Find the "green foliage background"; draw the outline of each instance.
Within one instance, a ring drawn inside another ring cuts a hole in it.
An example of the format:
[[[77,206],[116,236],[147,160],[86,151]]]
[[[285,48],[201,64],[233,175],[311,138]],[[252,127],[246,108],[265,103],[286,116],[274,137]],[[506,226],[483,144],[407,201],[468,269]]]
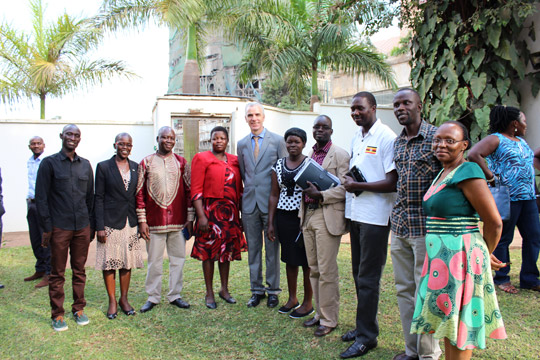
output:
[[[491,1],[469,0],[441,0],[418,5],[418,1],[403,2],[402,23],[413,30],[411,83],[418,91],[424,104],[424,117],[436,126],[448,120],[459,120],[470,128],[473,141],[487,135],[490,108],[497,104],[520,106],[520,97],[518,87],[520,80],[529,79],[533,96],[537,95],[539,88],[540,73],[525,73],[530,53],[524,40],[518,37],[521,33],[535,40],[534,23],[525,28],[525,20],[536,11],[536,1],[498,0]]]

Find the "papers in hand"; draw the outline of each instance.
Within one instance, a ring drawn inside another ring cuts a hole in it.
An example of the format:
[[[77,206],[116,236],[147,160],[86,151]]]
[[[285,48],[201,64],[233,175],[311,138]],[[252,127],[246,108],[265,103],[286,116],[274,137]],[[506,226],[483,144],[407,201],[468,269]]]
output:
[[[295,182],[303,189],[307,189],[309,186],[306,181],[308,181],[315,185],[319,190],[319,191],[323,191],[334,187],[340,185],[340,182],[338,178],[324,169],[313,159],[309,159],[303,167],[294,178]]]

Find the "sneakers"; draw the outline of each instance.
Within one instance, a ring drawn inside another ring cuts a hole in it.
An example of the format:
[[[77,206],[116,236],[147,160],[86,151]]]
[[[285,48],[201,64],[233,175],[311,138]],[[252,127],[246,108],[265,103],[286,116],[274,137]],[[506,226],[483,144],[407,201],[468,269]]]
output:
[[[52,320],[52,326],[55,331],[64,331],[68,329],[67,323],[65,321],[63,316],[59,316]]]
[[[85,325],[89,323],[89,321],[88,317],[84,314],[82,310],[81,311],[75,312],[73,315],[75,320],[78,325]]]

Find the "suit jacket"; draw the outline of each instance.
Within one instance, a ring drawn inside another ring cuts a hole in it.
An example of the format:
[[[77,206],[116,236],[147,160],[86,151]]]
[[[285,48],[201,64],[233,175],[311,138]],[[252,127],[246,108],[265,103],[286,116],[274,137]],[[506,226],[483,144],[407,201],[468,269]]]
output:
[[[345,216],[345,198],[346,192],[342,184],[338,186],[321,192],[323,196],[322,205],[323,214],[327,228],[330,234],[335,236],[342,235],[348,232],[348,222]],[[345,175],[349,170],[350,155],[344,149],[332,144],[322,164],[323,168],[338,177],[342,183]],[[305,198],[303,195],[299,213],[301,226],[304,226],[305,202]],[[311,157],[313,151],[310,151],[309,156]]]
[[[288,155],[283,137],[271,132],[267,128],[259,153],[257,160],[255,162],[251,142],[251,134],[249,134],[238,142],[237,149],[239,166],[242,178],[244,182],[244,189],[242,206],[243,212],[249,213],[253,212],[256,205],[264,213],[268,213],[268,202],[271,189],[271,168],[278,159]]]
[[[125,227],[127,218],[131,227],[135,227],[138,224],[136,212],[136,198],[135,198],[138,180],[138,163],[129,160],[131,179],[127,192],[121,174],[116,164],[115,155],[111,159],[99,163],[96,170],[95,189],[95,202],[94,206],[96,226],[96,230],[104,230],[105,226],[116,229],[122,229]]]

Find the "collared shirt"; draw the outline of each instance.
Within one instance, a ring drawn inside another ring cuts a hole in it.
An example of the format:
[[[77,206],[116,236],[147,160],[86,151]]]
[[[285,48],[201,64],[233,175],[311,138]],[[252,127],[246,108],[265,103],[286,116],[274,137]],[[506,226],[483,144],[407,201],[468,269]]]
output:
[[[36,183],[36,203],[40,222],[45,232],[51,232],[53,227],[73,231],[80,230],[89,225],[93,226],[92,219],[94,192],[93,172],[89,161],[75,154],[73,161],[61,151],[43,159],[38,171]]]
[[[332,145],[332,141],[331,140],[324,146],[325,147],[319,148],[317,144],[316,144],[312,147],[313,151],[311,158],[317,162],[318,164],[322,166],[322,164],[329,150]],[[308,203],[315,203],[319,201],[311,198],[307,195],[305,195],[305,202]]]
[[[41,153],[40,156],[35,159],[33,154],[27,162],[28,178],[28,186],[27,199],[35,199],[35,190],[37,174],[41,161],[43,157]]]
[[[254,137],[256,136],[260,137],[258,139],[259,149],[261,148],[263,140],[266,134],[266,128],[263,128],[263,131],[258,135],[256,135],[252,133],[250,133],[251,138],[252,150],[256,149],[255,148],[255,141]]]
[[[405,128],[396,140],[394,147],[394,161],[398,173],[397,194],[397,200],[391,215],[391,227],[393,232],[399,236],[408,237],[418,237],[425,236],[425,214],[422,207],[422,200],[423,196],[441,169],[441,165],[434,155],[432,148],[433,136],[438,128],[422,120],[418,135],[408,140]]]
[[[350,161],[350,168],[356,166],[362,173],[368,182],[374,182],[384,180],[387,174],[395,169],[394,159],[394,142],[396,135],[388,126],[383,124],[380,120],[376,120],[364,137],[360,126],[351,143],[351,151],[352,157]],[[345,217],[354,221],[373,225],[388,226],[390,214],[396,198],[396,193],[379,193],[364,191],[357,197],[354,193],[346,192],[346,202]]]

